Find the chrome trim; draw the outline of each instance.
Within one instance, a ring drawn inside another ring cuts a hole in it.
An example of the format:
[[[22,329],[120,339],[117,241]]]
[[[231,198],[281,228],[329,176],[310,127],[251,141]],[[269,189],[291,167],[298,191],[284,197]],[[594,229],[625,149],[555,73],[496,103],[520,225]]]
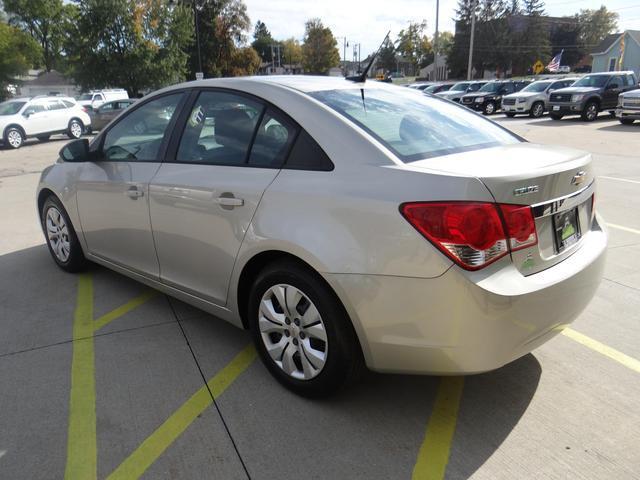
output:
[[[592,181],[587,187],[577,192],[548,201],[533,205],[532,207],[534,218],[541,218],[572,208],[581,204],[587,200],[593,193],[593,187],[596,181]]]

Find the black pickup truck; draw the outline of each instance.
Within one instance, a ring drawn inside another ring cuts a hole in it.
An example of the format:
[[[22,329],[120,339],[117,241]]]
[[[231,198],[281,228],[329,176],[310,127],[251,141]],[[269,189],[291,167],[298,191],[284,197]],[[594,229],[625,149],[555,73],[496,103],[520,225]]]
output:
[[[558,120],[567,115],[580,115],[584,121],[592,121],[596,119],[599,112],[606,111],[615,114],[619,94],[628,91],[638,88],[638,80],[633,71],[616,71],[590,74],[583,77],[571,86],[554,91],[550,96],[549,103],[549,110],[552,120]]]

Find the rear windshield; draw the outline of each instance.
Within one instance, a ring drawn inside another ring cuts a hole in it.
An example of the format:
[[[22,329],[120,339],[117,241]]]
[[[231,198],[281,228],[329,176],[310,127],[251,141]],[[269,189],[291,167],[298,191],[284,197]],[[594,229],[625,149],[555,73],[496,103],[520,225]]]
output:
[[[392,151],[405,162],[494,146],[518,143],[519,139],[504,129],[465,108],[437,98],[417,95],[413,92],[400,88],[386,89],[368,88],[364,91],[364,101],[360,89],[333,90],[313,92],[310,95],[361,127]]]

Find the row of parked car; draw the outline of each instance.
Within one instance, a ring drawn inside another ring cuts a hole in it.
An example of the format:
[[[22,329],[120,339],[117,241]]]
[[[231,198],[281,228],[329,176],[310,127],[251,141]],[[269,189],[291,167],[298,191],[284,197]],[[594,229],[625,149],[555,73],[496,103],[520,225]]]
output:
[[[71,97],[44,95],[27,98],[17,98],[0,103],[0,129],[4,145],[16,149],[21,147],[27,138],[37,138],[40,142],[48,141],[51,135],[58,134],[66,134],[72,139],[77,139],[83,134],[102,129],[107,124],[123,110],[129,107],[136,100],[128,98],[127,91],[114,89],[86,93],[82,95],[77,99]]]
[[[409,87],[421,90],[427,94],[434,94],[488,115],[501,111],[508,117],[513,117],[518,114],[526,114],[537,119],[548,111],[552,120],[559,120],[568,115],[579,115],[585,121],[594,121],[600,112],[607,111],[618,118],[621,123],[630,124],[640,119],[640,91],[636,74],[631,71],[618,71],[589,74],[582,77],[550,78],[535,81],[523,80],[468,81],[450,82],[428,82],[408,85]]]

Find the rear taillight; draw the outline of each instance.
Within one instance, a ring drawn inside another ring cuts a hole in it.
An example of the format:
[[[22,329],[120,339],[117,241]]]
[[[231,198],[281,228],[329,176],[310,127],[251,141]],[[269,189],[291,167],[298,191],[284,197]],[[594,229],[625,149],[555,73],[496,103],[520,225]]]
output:
[[[416,202],[402,204],[400,210],[402,214],[420,233],[460,266],[468,270],[480,269],[506,255],[511,251],[537,244],[536,230],[531,208],[527,206],[511,205],[503,205],[481,202]]]

